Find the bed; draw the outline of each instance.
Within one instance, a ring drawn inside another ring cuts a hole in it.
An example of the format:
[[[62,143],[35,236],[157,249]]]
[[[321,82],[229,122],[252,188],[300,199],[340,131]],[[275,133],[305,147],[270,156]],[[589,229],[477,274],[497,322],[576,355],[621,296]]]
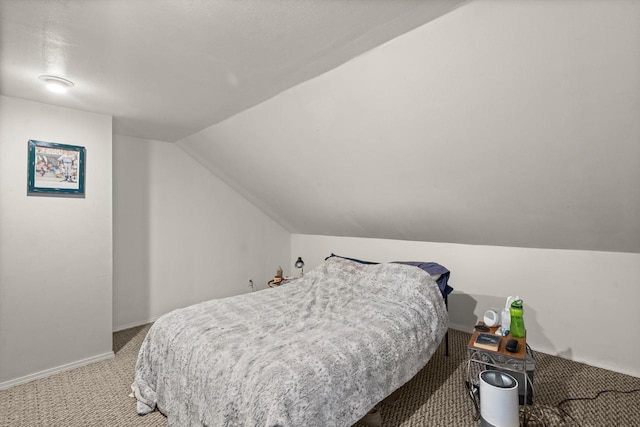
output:
[[[442,291],[432,276],[416,266],[395,263],[369,264],[333,256],[304,276],[279,287],[227,298],[208,301],[168,313],[153,324],[143,342],[138,356],[133,387],[138,413],[143,415],[157,409],[166,415],[170,426],[352,426],[375,405],[409,380],[426,365],[445,335],[449,323]]]

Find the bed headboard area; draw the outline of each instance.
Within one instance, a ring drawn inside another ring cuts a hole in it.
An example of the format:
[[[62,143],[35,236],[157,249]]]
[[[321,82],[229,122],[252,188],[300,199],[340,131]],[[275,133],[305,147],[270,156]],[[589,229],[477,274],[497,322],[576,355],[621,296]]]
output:
[[[438,263],[432,262],[408,261],[392,261],[394,263],[414,266],[423,270],[433,277],[437,284],[444,299],[454,290],[448,283],[450,275],[450,271],[446,268]],[[332,254],[324,259],[326,260],[332,257],[337,257],[364,264],[370,264],[374,265],[380,263],[342,256],[331,253]]]

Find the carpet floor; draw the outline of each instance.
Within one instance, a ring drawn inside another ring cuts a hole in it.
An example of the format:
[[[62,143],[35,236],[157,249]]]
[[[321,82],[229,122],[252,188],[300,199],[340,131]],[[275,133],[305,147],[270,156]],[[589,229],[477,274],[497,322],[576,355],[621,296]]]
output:
[[[166,418],[157,412],[142,416],[136,415],[134,399],[129,397],[137,353],[150,324],[114,333],[114,346],[115,358],[86,366],[0,391],[0,427],[71,426],[167,426]],[[530,426],[640,426],[640,392],[624,393],[600,392],[606,390],[630,391],[640,389],[640,378],[633,377],[540,353],[535,353],[536,368],[534,377],[535,399]],[[474,419],[474,406],[466,391],[466,348],[470,334],[452,330],[450,334],[450,355],[445,357],[443,344],[425,368],[395,394],[395,402],[378,404],[383,427],[463,426],[476,426],[480,423]],[[557,405],[569,397],[574,399]],[[357,422],[356,427],[365,426]]]

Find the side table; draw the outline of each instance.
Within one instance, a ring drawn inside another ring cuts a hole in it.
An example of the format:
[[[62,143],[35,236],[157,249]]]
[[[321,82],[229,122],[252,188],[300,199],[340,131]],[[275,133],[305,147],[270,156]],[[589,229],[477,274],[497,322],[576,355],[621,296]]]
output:
[[[499,348],[495,351],[478,348],[474,344],[477,336],[480,332],[476,330],[472,335],[467,348],[468,356],[466,385],[475,407],[475,421],[480,418],[479,376],[482,371],[492,369],[505,372],[513,376],[518,382],[519,401],[522,408],[522,425],[526,426],[529,420],[530,412],[533,401],[533,385],[535,366],[532,349],[526,344],[526,338],[514,338],[510,335],[501,338]],[[514,353],[508,352],[505,348],[506,344],[509,339],[516,339],[518,343],[518,351]],[[494,334],[497,328],[493,327],[490,331],[484,333]]]

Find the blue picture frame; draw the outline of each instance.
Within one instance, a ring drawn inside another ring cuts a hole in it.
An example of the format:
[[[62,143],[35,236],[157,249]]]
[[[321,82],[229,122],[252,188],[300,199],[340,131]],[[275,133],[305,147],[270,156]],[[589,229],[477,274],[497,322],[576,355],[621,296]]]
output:
[[[28,178],[27,195],[56,195],[72,197],[85,197],[85,170],[86,152],[85,147],[34,140],[28,140]]]

